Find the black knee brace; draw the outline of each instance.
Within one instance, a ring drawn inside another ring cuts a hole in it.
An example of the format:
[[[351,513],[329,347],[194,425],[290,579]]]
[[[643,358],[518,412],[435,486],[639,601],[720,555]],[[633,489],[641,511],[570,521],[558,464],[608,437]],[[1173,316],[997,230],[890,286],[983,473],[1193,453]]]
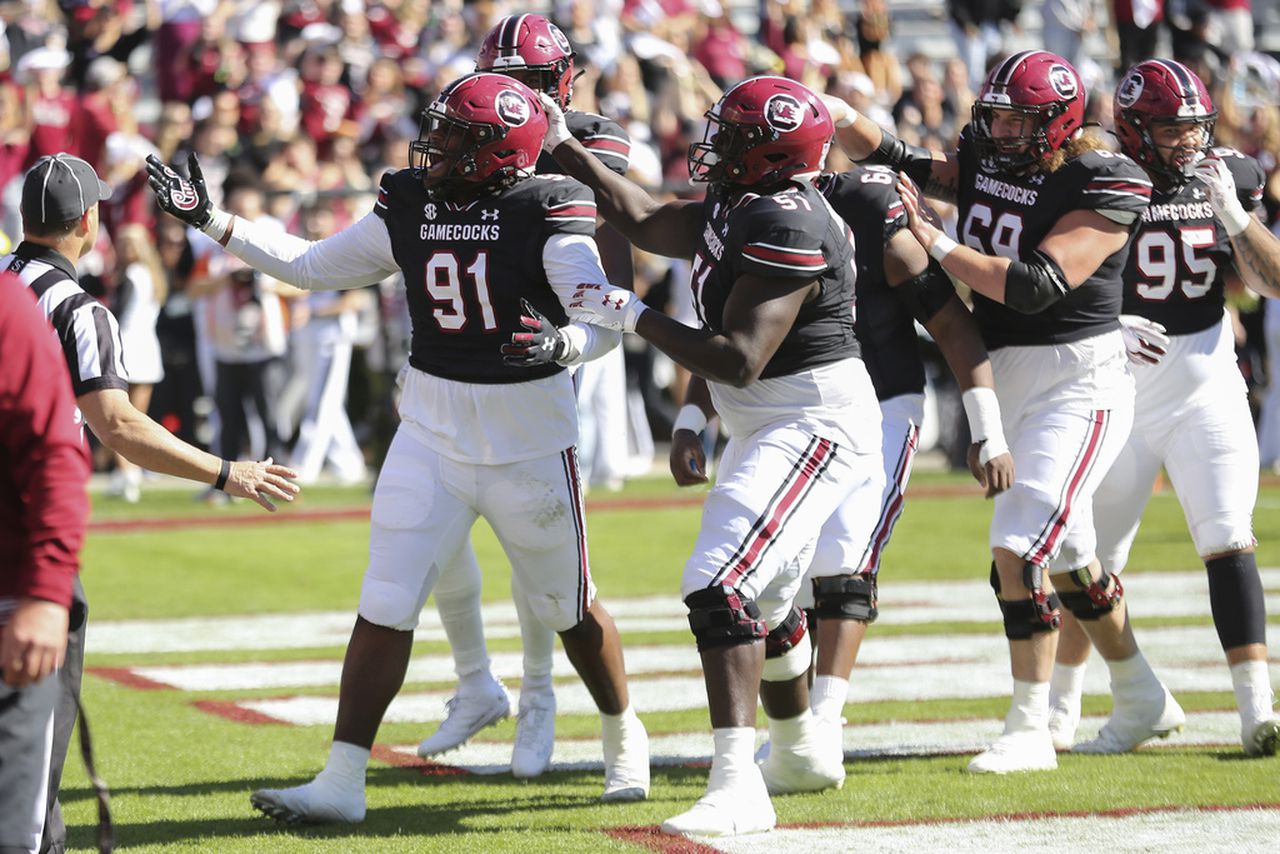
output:
[[[717,647],[745,644],[765,638],[768,632],[758,607],[754,601],[743,598],[731,588],[713,587],[697,591],[689,595],[684,601],[689,610],[689,624],[700,652]]]
[[[847,574],[812,579],[815,604],[814,610],[819,619],[849,619],[873,624],[878,616],[877,601],[877,586],[874,577],[862,574]]]
[[[1023,564],[1023,583],[1032,593],[1026,600],[1007,601],[1000,597],[1001,586],[996,565],[992,561],[990,581],[1002,613],[1006,637],[1010,640],[1028,640],[1036,634],[1057,630],[1061,624],[1060,601],[1056,593],[1046,594],[1043,588],[1043,572],[1041,567],[1030,563]]]
[[[807,630],[807,620],[803,610],[793,606],[792,610],[778,626],[768,632],[765,640],[766,646],[766,659],[781,657],[797,645],[803,638]]]
[[[1119,576],[1112,576],[1104,568],[1096,581],[1092,579],[1087,567],[1065,574],[1078,589],[1065,590],[1060,593],[1060,600],[1077,619],[1084,621],[1096,620],[1113,610],[1123,597],[1123,588]],[[1107,587],[1114,578],[1114,589],[1108,594]]]
[[[1208,573],[1211,611],[1223,650],[1246,645],[1266,642],[1266,613],[1263,589],[1254,553],[1238,553],[1210,559],[1205,562]]]

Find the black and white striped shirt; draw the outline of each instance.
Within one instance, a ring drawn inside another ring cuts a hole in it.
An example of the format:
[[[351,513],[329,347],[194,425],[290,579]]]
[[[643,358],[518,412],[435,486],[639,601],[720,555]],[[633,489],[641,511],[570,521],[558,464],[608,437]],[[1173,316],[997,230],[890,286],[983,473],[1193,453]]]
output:
[[[128,389],[129,382],[123,359],[118,321],[104,305],[81,289],[74,265],[64,256],[48,247],[24,241],[0,261],[0,268],[15,273],[37,298],[39,306],[52,325],[59,339],[72,381],[75,396],[105,389]]]

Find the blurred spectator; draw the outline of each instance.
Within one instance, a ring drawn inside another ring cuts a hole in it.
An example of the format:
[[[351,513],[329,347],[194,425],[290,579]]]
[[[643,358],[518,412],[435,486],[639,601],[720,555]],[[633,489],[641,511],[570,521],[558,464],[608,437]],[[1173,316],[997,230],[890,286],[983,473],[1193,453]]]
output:
[[[153,390],[150,414],[168,430],[188,442],[206,444],[208,437],[197,437],[196,400],[202,396],[204,389],[197,361],[197,329],[194,321],[193,308],[187,288],[196,265],[196,258],[188,238],[185,225],[172,217],[161,217],[156,221],[155,232],[156,249],[161,268],[161,275],[168,286],[168,293],[157,319],[156,332],[160,346],[163,378]]]
[[[31,120],[22,91],[16,84],[9,82],[0,82],[0,188],[7,185],[15,178],[23,175],[25,166],[29,161],[29,153],[31,141]]]
[[[320,157],[327,156],[332,146],[333,138],[340,134],[353,137],[358,134],[359,120],[363,110],[350,89],[342,81],[344,70],[343,59],[336,47],[328,45],[309,49],[302,57],[302,93],[300,103],[301,128],[316,144]]]
[[[1155,56],[1159,24],[1165,19],[1165,0],[1112,0],[1112,10],[1119,43],[1119,62],[1115,70],[1118,77],[1135,64]]]
[[[63,86],[63,78],[71,58],[66,51],[58,48],[40,47],[27,53],[18,64],[16,71],[17,80],[24,85],[32,119],[31,141],[25,169],[41,157],[61,152],[79,153],[79,143],[74,122],[79,100],[75,91]]]
[[[1084,37],[1095,28],[1095,0],[1047,0],[1042,7],[1044,49],[1064,57],[1078,70],[1081,63]]]
[[[992,57],[1001,52],[1003,44],[1002,24],[1006,21],[1013,21],[1020,10],[1021,0],[948,0],[953,35],[959,55],[964,61],[969,73],[970,87],[975,90],[979,89],[985,76],[989,61]]]
[[[704,0],[693,56],[704,68],[719,87],[724,88],[747,76],[746,56],[747,52],[747,41],[730,20],[718,0]]]
[[[896,102],[902,95],[902,84],[898,60],[889,45],[890,35],[890,17],[886,0],[862,0],[855,22],[857,37],[857,60],[846,70],[864,73],[880,96],[882,105],[886,107]]]
[[[153,389],[164,377],[160,345],[156,330],[160,309],[167,297],[168,286],[159,256],[148,228],[137,223],[122,227],[118,232],[120,282],[114,308],[119,320],[121,343],[125,355],[129,383],[128,394],[130,402],[139,412],[148,413]],[[120,496],[129,504],[139,501],[143,471],[136,465],[116,453],[116,472],[112,480],[110,493]]]
[[[1217,46],[1220,51],[1229,57],[1241,51],[1252,51],[1254,46],[1254,24],[1251,8],[1251,0],[1203,0],[1206,7],[1209,30],[1208,41]]]
[[[155,39],[153,60],[155,67],[165,71],[155,76],[158,94],[162,102],[175,102],[190,103],[196,95],[196,78],[190,60],[202,37],[203,21],[214,19],[221,5],[217,0],[159,0],[161,22]]]

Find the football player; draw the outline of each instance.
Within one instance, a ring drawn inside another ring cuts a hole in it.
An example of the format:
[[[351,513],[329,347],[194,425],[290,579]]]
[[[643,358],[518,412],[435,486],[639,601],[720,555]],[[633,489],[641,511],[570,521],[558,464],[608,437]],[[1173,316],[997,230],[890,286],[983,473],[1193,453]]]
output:
[[[868,166],[819,177],[816,185],[853,232],[857,255],[856,331],[882,415],[884,492],[860,492],[844,503],[823,528],[797,602],[804,608],[818,649],[810,701],[814,716],[839,728],[852,670],[868,626],[878,617],[877,580],[883,554],[902,511],[924,413],[925,374],[914,323],[917,319],[934,338],[957,378],[976,447],[970,461],[974,476],[992,497],[1013,485],[1013,461],[1005,442],[988,357],[975,322],[937,262],[931,260],[906,227],[906,212],[896,189],[897,173],[885,166]],[[707,481],[702,441],[691,429],[673,431],[670,467],[681,486]],[[683,412],[684,423],[699,424],[709,416],[704,380],[692,378],[689,398],[703,404],[697,412]]]
[[[476,70],[505,74],[554,99],[564,111],[569,131],[610,169],[625,175],[629,165],[630,139],[621,126],[601,116],[570,110],[575,72],[575,55],[565,34],[542,15],[522,14],[503,18],[485,35],[477,59]],[[483,728],[508,716],[510,700],[500,681],[491,673],[481,613],[481,574],[473,553],[468,549],[462,560],[443,566],[433,595],[459,674],[459,687],[438,730],[419,745],[419,756],[430,757],[457,747]],[[538,620],[513,578],[513,591],[523,644],[523,666],[511,767],[515,778],[534,778],[548,769],[554,745],[555,698],[551,679],[555,634]],[[631,249],[626,240],[608,225],[597,228],[596,241],[608,282],[624,285],[631,281]],[[535,170],[542,175],[561,171],[551,156],[543,151]],[[584,372],[596,370],[604,360],[623,358],[620,348],[579,369]]]
[[[1232,325],[1224,310],[1224,279],[1235,272],[1257,293],[1280,298],[1280,241],[1249,213],[1259,208],[1265,176],[1257,161],[1230,148],[1212,147],[1216,111],[1204,83],[1188,68],[1171,60],[1150,60],[1133,67],[1121,81],[1114,98],[1115,127],[1124,153],[1142,165],[1155,187],[1150,208],[1143,214],[1124,274],[1124,311],[1160,324],[1169,336],[1150,357],[1159,363],[1136,371],[1137,403],[1133,433],[1094,497],[1100,559],[1112,574],[1124,568],[1156,476],[1165,467],[1181,503],[1195,545],[1207,568],[1212,615],[1230,670],[1239,709],[1244,752],[1250,755],[1274,755],[1280,747],[1280,721],[1275,717],[1267,660],[1264,592],[1258,572],[1251,521],[1257,493],[1259,457],[1245,384],[1236,363]],[[1051,694],[1051,729],[1060,749],[1070,749],[1080,713],[1080,698],[1089,642],[1077,624],[1067,620],[1058,652]],[[1075,747],[1076,752],[1115,753],[1129,751],[1151,735],[1146,720],[1156,712],[1121,702],[1117,687],[1115,711],[1096,738]]]
[[[360,821],[365,815],[364,782],[370,747],[387,706],[403,682],[418,616],[442,565],[457,557],[479,515],[491,524],[538,619],[556,631],[601,711],[605,766],[605,802],[646,798],[649,782],[647,735],[630,704],[615,624],[597,598],[590,573],[576,452],[577,423],[573,387],[565,366],[599,356],[619,338],[582,324],[554,328],[579,282],[606,282],[594,245],[595,205],[587,188],[561,176],[532,175],[548,120],[534,93],[509,77],[479,72],[453,81],[423,113],[421,134],[410,146],[410,167],[383,176],[373,212],[333,237],[314,243],[257,228],[211,206],[194,157],[189,181],[155,161],[148,165],[161,208],[208,233],[241,259],[275,277],[309,289],[362,288],[400,269],[405,277],[412,321],[412,347],[400,408],[401,422],[376,486],[371,517],[370,555],[355,628],[347,649],[334,740],[327,766],[311,783],[290,789],[257,791],[250,800],[264,813],[287,821]],[[504,343],[531,326],[535,331],[519,345]]]
[[[587,284],[570,305],[570,316],[609,328],[634,332],[707,381],[712,401],[730,435],[680,587],[702,660],[715,743],[707,790],[692,808],[662,823],[663,832],[684,835],[728,835],[767,830],[777,822],[769,794],[837,788],[846,776],[835,729],[815,727],[806,684],[811,649],[802,612],[793,603],[812,546],[824,522],[858,488],[881,492],[880,418],[869,376],[859,356],[852,309],[855,272],[851,234],[812,182],[824,162],[832,134],[831,116],[816,95],[799,83],[779,77],[756,77],[735,85],[709,112],[704,140],[689,147],[690,174],[709,185],[705,200],[658,203],[639,187],[610,171],[572,138],[553,100],[543,100],[552,116],[546,144],[567,172],[593,189],[604,217],[642,250],[692,260],[691,282],[701,328],[695,330],[645,306],[631,291]],[[773,750],[760,767],[753,760],[757,695],[764,703]]]
[[[1127,611],[1118,585],[1098,561],[1091,503],[1094,491],[1122,448],[1133,419],[1134,391],[1119,319],[1122,296],[1120,277],[1138,220],[1150,201],[1151,182],[1133,161],[1105,150],[1100,140],[1082,133],[1085,91],[1076,70],[1060,56],[1044,51],[1023,51],[995,65],[986,78],[956,152],[938,156],[905,144],[841,103],[834,105],[840,142],[853,159],[885,163],[910,176],[899,184],[911,231],[946,271],[974,289],[974,313],[991,356],[1002,417],[1019,478],[1011,489],[996,497],[990,536],[994,560],[991,575],[1010,647],[1014,693],[1002,736],[967,766],[974,773],[1000,773],[1057,768],[1056,754],[1049,730],[1049,684],[1060,621],[1059,598],[1046,576],[1060,577],[1063,603],[1080,617],[1111,669],[1118,693],[1159,696],[1158,715],[1148,722],[1156,732],[1182,727],[1184,716],[1124,630]],[[921,216],[918,185],[933,197],[958,203],[962,247]],[[1102,623],[1110,623],[1116,632],[1102,633]]]

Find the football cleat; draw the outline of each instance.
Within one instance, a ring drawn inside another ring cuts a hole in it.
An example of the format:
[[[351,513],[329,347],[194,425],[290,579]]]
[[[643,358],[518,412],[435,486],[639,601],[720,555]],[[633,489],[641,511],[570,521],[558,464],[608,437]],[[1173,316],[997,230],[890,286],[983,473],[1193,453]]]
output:
[[[1076,734],[1081,718],[1081,711],[1078,697],[1073,701],[1063,696],[1052,700],[1050,705],[1048,727],[1055,750],[1062,752],[1070,751],[1074,744]]]
[[[554,736],[556,703],[554,693],[548,691],[521,693],[511,764],[512,775],[518,779],[528,779],[538,777],[549,768],[554,748]]]
[[[1275,756],[1280,750],[1280,719],[1272,718],[1261,722],[1252,728],[1252,732],[1244,733],[1243,741],[1245,753],[1250,756]]]
[[[420,757],[427,758],[460,747],[479,731],[508,717],[511,709],[511,699],[504,685],[495,680],[486,691],[474,694],[460,692],[446,702],[447,714],[435,733],[420,743],[417,752]]]
[[[763,778],[756,766],[752,766],[731,785],[717,782],[717,772],[713,769],[707,792],[687,811],[664,821],[660,830],[668,835],[713,837],[765,832],[770,830],[776,825],[776,815]]]
[[[1122,700],[1117,698],[1110,718],[1095,738],[1074,746],[1073,752],[1089,754],[1117,754],[1130,752],[1144,742],[1153,738],[1166,738],[1174,732],[1180,732],[1185,728],[1186,716],[1180,706],[1164,686],[1160,685],[1160,697],[1152,696],[1144,701]]]
[[[308,823],[360,823],[366,816],[366,807],[363,789],[348,791],[329,784],[318,778],[305,785],[284,789],[264,789],[254,792],[250,798],[252,806],[267,816],[287,824]]]
[[[972,759],[966,769],[968,773],[1001,774],[1030,771],[1053,770],[1057,768],[1057,758],[1052,739],[1047,730],[1029,730],[1003,734],[985,751]]]
[[[814,718],[812,739],[793,750],[770,750],[760,764],[761,772],[770,795],[812,792],[841,788],[845,780],[846,772],[843,764],[842,731],[838,722]]]
[[[624,721],[620,737],[606,732],[602,734],[605,774],[605,787],[600,800],[605,803],[636,801],[647,799],[650,787],[650,761],[647,731],[639,718],[633,715]]]

